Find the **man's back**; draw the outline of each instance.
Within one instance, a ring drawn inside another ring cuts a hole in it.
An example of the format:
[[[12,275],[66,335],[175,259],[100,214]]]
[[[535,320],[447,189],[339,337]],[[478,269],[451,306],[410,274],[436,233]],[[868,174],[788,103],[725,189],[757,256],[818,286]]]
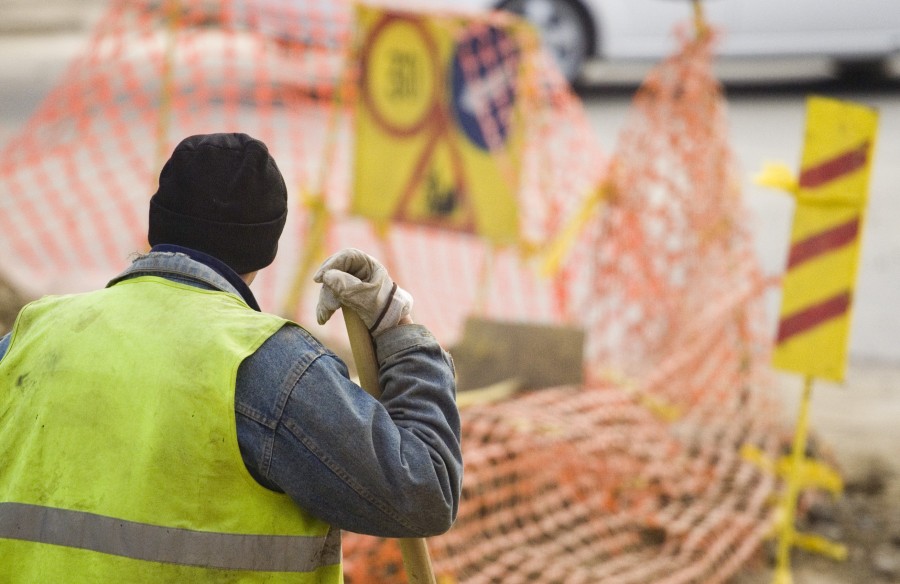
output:
[[[2,581],[14,581],[33,569],[41,576],[20,581],[46,581],[88,561],[91,577],[118,579],[135,573],[154,580],[189,574],[198,581],[224,570],[296,572],[300,582],[314,572],[339,572],[339,534],[289,500],[248,479],[237,443],[234,418],[234,377],[241,361],[284,324],[282,319],[252,311],[234,295],[204,290],[154,277],[141,277],[89,294],[44,299],[27,307],[20,316],[6,357],[0,363],[0,386],[13,390],[0,393],[0,408],[7,413],[0,434],[0,456],[11,463],[0,470],[0,486],[5,491],[0,510],[60,524],[53,532],[18,533],[14,540],[0,540],[6,564],[16,571]],[[72,549],[63,562],[46,562],[44,556],[61,545]],[[240,553],[223,555],[221,545],[238,546]],[[176,546],[167,534],[174,530],[179,534]],[[87,534],[74,542],[67,533]],[[246,548],[250,537],[257,549]],[[103,560],[111,553],[116,561]]]

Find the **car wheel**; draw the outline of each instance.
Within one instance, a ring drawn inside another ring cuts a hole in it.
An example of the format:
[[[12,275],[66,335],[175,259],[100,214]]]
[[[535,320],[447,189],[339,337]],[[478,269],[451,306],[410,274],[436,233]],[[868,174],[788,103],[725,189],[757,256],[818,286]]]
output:
[[[886,60],[878,58],[869,58],[871,59],[839,60],[836,63],[836,73],[838,78],[845,83],[856,84],[865,84],[882,81],[887,77],[887,65]]]
[[[571,83],[576,80],[586,59],[592,52],[592,27],[583,8],[572,0],[506,0],[499,5],[500,9],[520,15],[532,24],[538,31],[544,46],[554,57],[566,79]]]

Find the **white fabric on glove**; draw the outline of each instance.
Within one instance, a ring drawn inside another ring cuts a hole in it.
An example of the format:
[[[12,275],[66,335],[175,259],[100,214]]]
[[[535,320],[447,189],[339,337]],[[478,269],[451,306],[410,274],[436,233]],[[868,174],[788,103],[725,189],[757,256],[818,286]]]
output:
[[[322,284],[316,309],[317,320],[320,325],[325,323],[339,307],[345,306],[355,311],[366,325],[373,336],[396,325],[403,317],[409,315],[413,302],[412,296],[392,281],[383,265],[372,257],[358,249],[349,248],[339,251],[324,261],[314,276],[314,281]]]

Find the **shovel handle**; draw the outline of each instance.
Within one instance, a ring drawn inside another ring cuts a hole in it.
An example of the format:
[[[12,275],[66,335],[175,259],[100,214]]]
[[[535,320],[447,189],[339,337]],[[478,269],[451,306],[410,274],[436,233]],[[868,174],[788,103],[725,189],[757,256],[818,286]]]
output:
[[[365,391],[377,399],[381,393],[378,382],[378,365],[371,336],[365,324],[355,312],[343,306],[342,310],[353,356],[361,386]],[[402,556],[404,567],[410,584],[436,584],[436,580],[431,562],[427,545],[424,538],[400,538],[398,541]]]

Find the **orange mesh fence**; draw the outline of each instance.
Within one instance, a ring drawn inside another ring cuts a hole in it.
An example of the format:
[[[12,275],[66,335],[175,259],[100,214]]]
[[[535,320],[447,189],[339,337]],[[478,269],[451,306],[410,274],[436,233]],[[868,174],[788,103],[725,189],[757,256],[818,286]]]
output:
[[[746,563],[771,527],[770,500],[775,480],[740,457],[741,444],[755,444],[772,453],[776,440],[770,406],[759,391],[767,386],[768,333],[759,299],[765,283],[755,261],[739,198],[739,182],[727,141],[725,102],[711,71],[711,37],[686,41],[682,51],[653,70],[637,94],[605,180],[606,204],[586,226],[563,267],[561,283],[549,297],[560,319],[583,323],[589,333],[585,364],[589,381],[585,387],[545,389],[511,400],[464,410],[465,490],[459,521],[449,533],[430,542],[437,572],[452,582],[584,582],[647,583],[724,582]],[[347,576],[351,582],[403,582],[395,543],[349,536]],[[491,298],[514,298],[509,290],[496,290]],[[504,310],[498,304],[484,311],[492,317]]]
[[[459,340],[466,317],[579,325],[586,330],[585,386],[549,388],[462,410],[466,474],[459,520],[448,534],[429,540],[436,571],[445,582],[693,583],[727,581],[757,550],[773,519],[768,500],[776,480],[740,456],[746,443],[773,452],[777,430],[767,398],[769,341],[761,296],[764,285],[753,251],[727,136],[726,103],[711,70],[713,37],[685,38],[680,51],[654,69],[640,88],[613,154],[608,156],[592,132],[582,107],[529,29],[507,15],[440,13],[429,5],[395,1],[390,6],[425,18],[457,40],[460,73],[473,89],[472,111],[483,146],[517,194],[519,245],[500,246],[470,233],[411,223],[378,224],[350,214],[356,112],[361,75],[353,5],[347,2],[270,0],[176,1],[114,1],[81,55],[22,130],[0,153],[0,253],[5,274],[31,293],[79,291],[100,286],[146,247],[146,208],[162,161],[181,137],[200,132],[242,131],[266,141],[285,176],[292,205],[276,262],[253,285],[263,308],[290,315],[322,337],[342,343],[342,322],[316,327],[311,321],[315,299],[310,270],[326,252],[350,245],[372,251],[416,298],[415,314],[449,347]],[[347,582],[405,582],[398,548],[393,541],[345,534]],[[558,244],[562,233],[572,234],[547,277],[542,274],[543,253]],[[509,124],[515,124],[522,146],[514,155],[503,147]],[[501,77],[484,77],[500,63]]]

